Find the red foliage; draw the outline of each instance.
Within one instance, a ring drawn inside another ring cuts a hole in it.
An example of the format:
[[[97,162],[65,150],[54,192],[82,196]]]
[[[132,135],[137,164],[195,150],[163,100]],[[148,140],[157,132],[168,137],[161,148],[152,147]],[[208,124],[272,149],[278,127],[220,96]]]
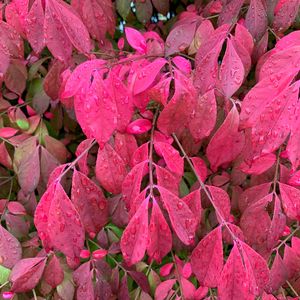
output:
[[[36,299],[174,299],[198,300],[205,299],[236,300],[243,299],[298,299],[300,292],[300,176],[299,110],[300,32],[299,0],[224,0],[198,1],[188,6],[185,1],[128,0],[12,0],[1,3],[0,34],[0,188],[0,286],[3,299],[11,299],[17,294]],[[168,21],[177,11],[181,11],[172,24]]]

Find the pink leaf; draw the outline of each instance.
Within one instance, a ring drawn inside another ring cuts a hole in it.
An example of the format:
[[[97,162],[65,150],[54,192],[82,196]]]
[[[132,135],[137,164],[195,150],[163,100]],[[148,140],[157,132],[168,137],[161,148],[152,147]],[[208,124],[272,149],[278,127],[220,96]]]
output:
[[[115,17],[114,6],[110,0],[98,1],[100,0],[79,0],[78,4],[74,1],[71,2],[72,5],[77,11],[80,15],[89,32],[93,38],[99,40],[101,47],[106,37],[106,32],[108,31],[110,35],[113,35],[115,30]]]
[[[78,161],[78,165],[80,170],[83,174],[88,175],[89,173],[89,168],[87,163],[88,157],[88,151],[86,151],[84,155],[82,155],[80,159]],[[93,141],[93,139],[87,139],[83,141],[78,145],[78,146],[75,153],[77,157],[83,153],[86,149],[90,147]]]
[[[192,192],[191,192],[183,198],[182,199],[188,206],[193,213],[197,222],[197,223],[201,223],[202,212],[201,201],[201,197],[200,190],[198,189]]]
[[[282,202],[283,208],[287,216],[288,217],[294,220],[300,220],[300,205],[299,201],[300,197],[300,192],[297,188],[287,185],[288,184],[279,183],[280,191]]]
[[[232,43],[231,39],[227,39],[227,45],[225,54],[221,65],[219,74],[221,86],[223,91],[226,98],[230,98],[241,86],[245,75],[244,67],[242,62]]]
[[[64,278],[64,273],[59,260],[54,254],[46,266],[43,276],[44,280],[53,288],[57,287],[60,283],[61,284]]]
[[[211,164],[212,170],[216,170],[220,165],[229,163],[235,159],[240,153],[244,145],[244,134],[238,131],[239,125],[239,115],[236,107],[234,105],[223,123],[216,132],[211,139],[208,145],[207,150],[207,156]]]
[[[224,24],[231,24],[235,22],[236,22],[238,15],[242,6],[244,2],[243,0],[233,0],[231,1],[225,5],[223,5],[223,7],[218,19],[218,25],[220,26]]]
[[[108,204],[100,188],[91,180],[83,174],[75,170],[74,170],[72,182],[72,200],[80,216],[83,225],[88,233],[92,232],[96,234],[100,231],[103,226],[107,223],[108,219]]]
[[[276,291],[284,284],[288,277],[288,275],[286,267],[281,257],[278,252],[277,252],[270,271],[270,277],[269,282],[266,289],[268,292],[272,293]]]
[[[100,59],[93,59],[95,60],[86,61],[75,68],[74,70],[68,78],[63,91],[61,94],[62,99],[63,98],[69,98],[77,94],[77,95],[82,93],[82,90],[85,91],[90,87],[91,81],[95,71],[96,69],[100,75],[104,70],[103,66],[104,68],[105,61]]]
[[[242,241],[241,244],[243,250],[245,262],[245,267],[247,271],[249,280],[250,290],[251,293],[257,296],[261,294],[269,280],[269,270],[267,264],[267,263],[263,257],[262,257],[250,247]]]
[[[73,275],[74,281],[77,287],[78,287],[76,293],[77,299],[94,299],[95,297],[94,292],[93,281],[93,272],[90,268],[91,263],[88,261],[80,266],[74,273]]]
[[[180,155],[178,151],[175,149],[169,144],[168,143],[156,142],[154,145],[157,154],[163,157],[169,170],[173,172],[178,175],[182,176],[183,174],[184,168],[183,159]]]
[[[14,266],[11,273],[9,278],[12,283],[11,291],[21,293],[27,292],[33,289],[37,285],[40,280],[44,270],[46,262],[46,257],[36,257],[34,258],[26,258],[18,261]]]
[[[222,236],[221,227],[219,226],[213,230],[204,237],[199,243],[192,253],[191,260],[193,271],[201,285],[209,287],[216,287],[219,281],[223,266],[223,255]]]
[[[235,32],[235,37],[242,45],[248,52],[251,55],[253,51],[254,47],[254,43],[252,35],[249,32],[245,27],[237,23],[236,25]]]
[[[0,128],[0,137],[5,138],[9,138],[15,135],[18,131],[19,130],[14,128],[8,127],[3,127],[5,128]]]
[[[158,185],[159,185],[163,187],[168,190],[174,194],[178,196],[179,194],[179,187],[181,179],[181,176],[179,176],[173,173],[167,169],[159,166],[157,165],[155,165],[157,181]]]
[[[238,168],[243,172],[249,174],[259,175],[266,171],[272,167],[276,161],[276,155],[272,153],[269,153],[269,154],[262,156],[254,160],[249,164],[248,165],[245,161],[241,163]]]
[[[179,24],[172,29],[167,37],[165,46],[166,48],[166,56],[169,56],[177,52],[180,52],[185,50],[191,43],[193,39],[195,32],[196,28],[196,24],[197,24],[195,20],[191,19],[190,21],[183,23]]]
[[[249,284],[247,271],[244,267],[242,258],[237,245],[235,243],[234,246],[230,253],[222,272],[221,276],[219,280],[218,291],[218,296],[220,300],[229,300],[242,299],[249,300],[255,298],[251,295],[249,291]]]
[[[86,53],[90,53],[91,45],[89,34],[81,20],[73,10],[71,6],[60,0],[46,0],[45,22],[44,27],[47,47],[55,57],[61,60],[67,60],[70,58],[72,50],[72,44],[79,52]]]
[[[282,5],[275,14],[272,26],[276,32],[284,32],[285,30],[289,28],[294,21],[297,15],[299,8],[300,3],[299,0],[291,0],[287,1],[284,1]]]
[[[127,125],[126,132],[130,134],[142,134],[148,132],[152,127],[152,123],[147,119],[138,119]]]
[[[167,62],[164,58],[158,58],[152,62],[144,67],[141,68],[137,73],[133,88],[133,94],[136,95],[142,92],[143,92],[152,85],[155,79],[159,73],[162,68]]]
[[[34,221],[40,237],[46,250],[46,251],[52,248],[60,251],[71,258],[79,257],[80,252],[83,247],[84,239],[84,231],[80,220],[79,215],[74,206],[66,194],[59,182],[53,182],[49,187],[41,199],[36,209]]]
[[[98,72],[94,72],[94,79],[87,93],[76,97],[74,102],[76,115],[78,121],[81,127],[88,138],[94,137],[102,148],[111,136],[117,125],[116,111],[116,107],[114,102],[107,92],[106,87],[103,80]]]
[[[142,34],[137,30],[126,26],[125,31],[126,38],[130,46],[137,51],[142,54],[145,54],[147,49],[147,46],[146,41]]]
[[[130,134],[122,134],[117,132],[115,136],[115,148],[116,152],[120,155],[126,164],[132,167],[133,167],[132,163],[132,159],[133,155],[137,149],[138,147],[135,137]]]
[[[3,261],[1,264],[5,267],[7,268],[11,268],[21,259],[22,255],[22,248],[20,242],[9,232],[4,228],[0,225],[0,255]]]
[[[164,300],[168,296],[169,292],[172,288],[176,281],[175,279],[170,279],[160,283],[157,287],[155,291],[155,299],[158,300]]]
[[[37,53],[41,52],[45,46],[45,38],[42,29],[44,25],[44,17],[45,19],[43,5],[41,0],[35,0],[31,7],[29,12],[26,16],[25,21],[25,29],[27,38],[34,51]]]
[[[268,22],[266,11],[262,0],[251,0],[250,3],[246,16],[245,21],[245,25],[246,27],[252,35],[254,39],[255,42],[260,40],[261,38],[264,34],[267,28]]]
[[[19,202],[15,201],[9,201],[7,205],[7,209],[8,209],[10,213],[17,215],[26,215],[26,210],[24,206]]]
[[[171,232],[167,223],[156,201],[153,200],[152,212],[150,221],[149,230],[149,242],[147,248],[147,250],[149,257],[155,259],[159,264],[163,258],[169,253],[172,247],[172,237]]]
[[[189,128],[193,137],[197,142],[204,138],[208,137],[215,126],[216,120],[217,111],[215,94],[213,89],[203,95],[198,97],[196,104],[192,113],[191,118],[189,122]]]
[[[185,202],[178,198],[178,197],[162,187],[159,187],[162,202],[163,202],[164,206],[168,212],[172,226],[174,230],[179,238],[184,244],[189,245],[193,243],[197,222],[193,214]]]
[[[147,247],[148,241],[148,208],[149,198],[146,198],[140,206],[136,213],[132,218],[123,233],[120,244],[121,248],[124,258],[129,265],[135,264],[136,263],[143,259]]]
[[[205,163],[201,158],[197,157],[192,157],[190,158],[192,162],[197,174],[202,181],[204,182],[206,180],[208,171],[207,172],[207,167]]]
[[[220,223],[222,223],[222,218],[226,220],[230,220],[230,200],[228,195],[227,192],[220,188],[212,186],[206,186],[208,189],[211,195],[213,200],[213,204],[216,210],[216,211],[217,217]],[[217,213],[218,210],[219,213]]]
[[[96,165],[96,176],[102,187],[111,193],[116,194],[120,193],[121,191],[122,184],[124,180],[127,173],[126,167],[124,162],[120,156],[115,151],[110,144],[106,144],[104,148],[102,149],[99,148]]]
[[[122,191],[123,199],[125,202],[127,207],[134,210],[131,212],[135,212],[135,208],[133,207],[132,206],[136,197],[140,194],[140,192],[142,180],[145,174],[144,173],[146,169],[146,162],[144,161],[134,166],[124,179],[122,185]]]

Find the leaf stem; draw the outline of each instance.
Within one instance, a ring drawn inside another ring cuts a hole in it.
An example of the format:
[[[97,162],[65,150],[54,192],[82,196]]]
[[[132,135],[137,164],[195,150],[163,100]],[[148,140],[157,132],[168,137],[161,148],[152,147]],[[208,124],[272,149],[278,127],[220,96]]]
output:
[[[153,200],[154,199],[153,188],[154,184],[153,177],[153,154],[154,138],[154,134],[155,126],[159,111],[159,109],[157,108],[153,118],[152,125],[150,140],[149,155],[149,180],[150,192],[150,196]]]
[[[299,297],[299,295],[295,290],[291,284],[287,279],[286,282],[289,287],[296,297]]]
[[[56,182],[59,182],[66,173],[75,166],[78,161],[97,143],[98,142],[94,139],[89,147],[84,150],[73,162],[69,164],[69,166],[65,169],[63,173],[62,173],[57,177]]]
[[[300,226],[296,226],[298,227],[295,229],[283,240],[281,242],[277,247],[272,250],[274,251],[278,251],[281,247],[282,246],[300,229]]]
[[[184,157],[185,158],[196,177],[202,189],[205,193],[213,206],[216,212],[216,213],[221,221],[221,224],[219,225],[224,225],[227,229],[232,237],[232,238],[235,243],[238,239],[234,233],[232,231],[228,225],[227,222],[222,216],[218,208],[214,202],[213,198],[209,191],[206,187],[204,183],[198,175],[190,159],[183,148],[174,132],[172,135],[174,139],[181,151]]]

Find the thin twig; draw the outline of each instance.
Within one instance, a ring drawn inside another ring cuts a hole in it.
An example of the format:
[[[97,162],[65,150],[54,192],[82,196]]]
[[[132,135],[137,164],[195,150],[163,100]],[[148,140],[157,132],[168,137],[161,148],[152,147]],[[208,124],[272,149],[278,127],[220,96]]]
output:
[[[292,237],[293,237],[293,236],[300,228],[300,226],[299,226],[295,229],[283,240],[281,242],[277,247],[273,249],[273,253],[275,251],[278,251],[281,247],[282,246]]]
[[[78,161],[97,143],[98,142],[94,139],[89,147],[84,150],[73,162],[69,164],[69,165],[64,172],[57,177],[56,182],[59,182],[64,175],[71,169],[75,166]]]
[[[154,184],[153,179],[153,148],[154,136],[155,126],[159,111],[159,109],[157,108],[153,118],[152,125],[150,141],[149,158],[149,177],[150,195],[152,199],[154,199],[153,188]]]
[[[299,298],[299,295],[295,290],[291,284],[287,279],[286,282],[291,290],[297,298],[298,296]]]
[[[206,187],[204,183],[198,175],[190,159],[183,148],[174,132],[172,135],[174,139],[181,151],[184,157],[185,158],[196,177],[202,189],[205,193],[213,206],[216,212],[216,213],[221,221],[221,224],[219,225],[224,225],[227,229],[232,237],[233,241],[237,243],[238,239],[234,233],[232,231],[227,223],[227,222],[223,217],[214,201],[214,200],[208,189]]]

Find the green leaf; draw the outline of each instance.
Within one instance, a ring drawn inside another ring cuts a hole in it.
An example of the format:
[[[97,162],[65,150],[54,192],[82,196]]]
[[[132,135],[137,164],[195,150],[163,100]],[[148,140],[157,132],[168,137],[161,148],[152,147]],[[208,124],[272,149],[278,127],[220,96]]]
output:
[[[11,272],[11,270],[10,269],[3,267],[5,266],[0,265],[0,283],[1,285],[8,281],[9,276]]]
[[[25,131],[29,129],[30,126],[28,121],[24,119],[20,119],[16,120],[17,125],[20,129],[25,130]]]
[[[131,7],[131,0],[116,0],[116,7],[118,12],[125,21],[130,11]]]

